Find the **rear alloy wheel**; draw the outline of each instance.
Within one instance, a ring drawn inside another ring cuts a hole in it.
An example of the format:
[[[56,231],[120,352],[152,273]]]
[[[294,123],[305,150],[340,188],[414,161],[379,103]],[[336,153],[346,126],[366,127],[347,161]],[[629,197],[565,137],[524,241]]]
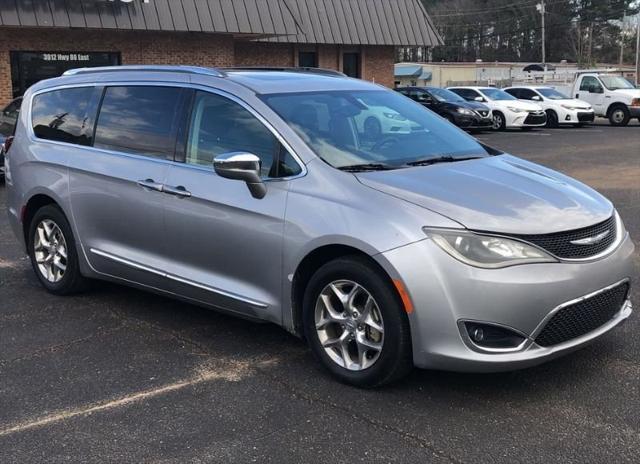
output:
[[[41,283],[49,292],[59,295],[65,295],[79,292],[86,287],[86,279],[81,275],[74,238],[68,221],[60,209],[54,205],[47,205],[38,210],[30,222],[28,238],[29,255],[35,272]]]
[[[303,321],[305,337],[314,354],[329,371],[342,382],[361,387],[370,388],[393,382],[406,374],[412,367],[412,353],[409,321],[401,299],[394,285],[382,270],[365,258],[356,255],[337,259],[321,266],[311,278],[306,288],[303,303]]]
[[[492,129],[498,131],[502,131],[506,129],[506,121],[504,116],[503,114],[494,112],[493,115],[493,122]]]
[[[625,107],[621,106],[617,106],[610,111],[609,118],[610,124],[614,126],[625,126],[629,123],[630,117],[629,110]]]

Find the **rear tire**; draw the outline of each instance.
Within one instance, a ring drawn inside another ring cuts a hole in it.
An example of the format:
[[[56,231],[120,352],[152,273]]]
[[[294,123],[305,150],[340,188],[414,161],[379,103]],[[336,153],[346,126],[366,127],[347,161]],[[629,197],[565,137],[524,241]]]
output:
[[[409,321],[401,300],[391,281],[382,271],[362,257],[350,256],[336,259],[322,266],[311,278],[306,288],[303,303],[303,322],[305,336],[314,355],[335,378],[344,383],[363,388],[373,388],[396,381],[407,374],[413,367]]]
[[[33,269],[45,289],[55,295],[68,295],[80,292],[86,288],[88,280],[81,275],[75,241],[71,228],[63,212],[56,205],[46,205],[36,212],[29,225],[27,246]]]
[[[630,118],[630,114],[628,108],[621,106],[616,106],[610,110],[609,117],[610,124],[614,126],[627,126],[629,122]]]

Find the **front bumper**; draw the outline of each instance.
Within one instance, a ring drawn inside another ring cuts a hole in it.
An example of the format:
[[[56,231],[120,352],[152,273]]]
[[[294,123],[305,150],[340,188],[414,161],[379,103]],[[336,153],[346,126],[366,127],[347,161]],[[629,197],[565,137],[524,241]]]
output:
[[[604,258],[594,261],[524,265],[492,270],[475,268],[459,262],[448,255],[429,239],[384,253],[382,262],[392,274],[403,281],[416,309],[409,315],[415,365],[424,368],[472,372],[491,372],[519,369],[539,364],[577,349],[606,333],[628,317],[632,311],[631,301],[626,301],[618,313],[608,322],[587,334],[550,347],[539,346],[533,340],[541,326],[558,307],[627,279],[632,275],[634,246],[628,235],[616,250]],[[490,353],[475,349],[464,339],[459,325],[459,321],[477,321],[509,327],[525,335],[527,339],[517,351]]]
[[[461,128],[466,129],[491,129],[493,126],[493,120],[489,117],[485,117],[466,115],[456,114],[454,118],[456,125]]]
[[[640,107],[638,106],[629,106],[628,109],[629,107],[630,116],[633,118],[640,118]]]
[[[507,120],[507,127],[510,128],[533,127],[542,127],[546,125],[547,120],[546,113],[537,114],[524,112],[515,113],[511,112],[506,114]]]

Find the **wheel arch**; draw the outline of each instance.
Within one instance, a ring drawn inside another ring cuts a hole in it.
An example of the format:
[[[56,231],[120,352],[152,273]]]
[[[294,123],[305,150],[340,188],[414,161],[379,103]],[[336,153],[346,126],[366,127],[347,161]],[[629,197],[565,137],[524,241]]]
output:
[[[302,305],[304,297],[304,293],[311,278],[317,269],[329,262],[342,257],[351,256],[355,256],[363,259],[380,271],[392,282],[394,281],[383,265],[370,254],[355,246],[335,243],[337,244],[328,244],[320,246],[308,252],[299,263],[293,275],[291,283],[291,294],[290,296],[293,328],[296,335],[303,336],[302,317]]]
[[[622,102],[618,101],[611,103],[608,107],[606,113],[606,117],[609,118],[613,110],[619,107],[623,107],[624,109],[628,109],[628,105]]]
[[[49,205],[54,205],[61,209],[66,216],[59,203],[52,195],[45,193],[34,193],[29,199],[22,208],[21,215],[22,229],[25,245],[28,250],[28,238],[31,222],[37,211],[43,207]]]

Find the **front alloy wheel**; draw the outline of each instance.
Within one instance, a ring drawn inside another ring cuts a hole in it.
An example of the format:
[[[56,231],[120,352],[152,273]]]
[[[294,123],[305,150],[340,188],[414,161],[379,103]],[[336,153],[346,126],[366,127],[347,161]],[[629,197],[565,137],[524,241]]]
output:
[[[504,130],[506,126],[506,122],[503,115],[499,113],[494,113],[493,118],[493,122],[492,129],[497,131]]]
[[[351,371],[359,371],[371,367],[378,359],[382,350],[384,339],[384,324],[380,310],[376,301],[366,289],[357,283],[346,280],[340,280],[331,283],[324,288],[317,299],[315,311],[315,324],[318,338],[327,355],[339,366]]]
[[[355,255],[341,257],[322,265],[311,277],[304,289],[302,322],[305,337],[314,355],[330,373],[342,382],[360,387],[371,388],[392,382],[404,376],[412,367],[412,352],[411,335],[408,316],[398,291],[389,277],[371,258]]]

